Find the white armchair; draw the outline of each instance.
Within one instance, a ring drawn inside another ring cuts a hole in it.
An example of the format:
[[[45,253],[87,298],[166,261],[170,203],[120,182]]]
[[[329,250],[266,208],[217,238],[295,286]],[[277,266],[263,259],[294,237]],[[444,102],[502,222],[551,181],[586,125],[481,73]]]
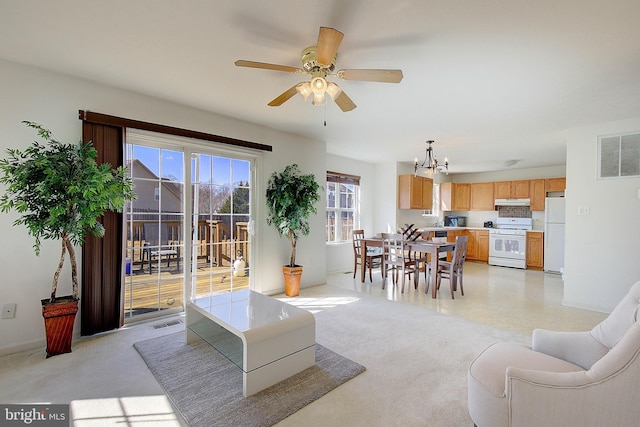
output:
[[[471,363],[468,373],[468,408],[474,424],[479,427],[559,426],[639,426],[640,420],[640,282],[637,282],[606,319],[589,332],[554,332],[536,329],[533,334],[532,348],[514,343],[498,343],[487,348]]]

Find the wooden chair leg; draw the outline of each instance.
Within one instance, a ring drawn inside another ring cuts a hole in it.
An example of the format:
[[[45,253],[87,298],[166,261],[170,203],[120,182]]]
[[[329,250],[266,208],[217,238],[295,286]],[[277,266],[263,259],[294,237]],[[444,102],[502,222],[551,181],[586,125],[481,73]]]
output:
[[[430,277],[429,270],[429,265],[425,258],[424,264],[425,274],[425,282],[427,282],[427,278],[428,274]]]
[[[387,269],[384,264],[384,259],[383,262],[381,264],[382,284],[382,289],[384,290],[386,286],[387,274]]]

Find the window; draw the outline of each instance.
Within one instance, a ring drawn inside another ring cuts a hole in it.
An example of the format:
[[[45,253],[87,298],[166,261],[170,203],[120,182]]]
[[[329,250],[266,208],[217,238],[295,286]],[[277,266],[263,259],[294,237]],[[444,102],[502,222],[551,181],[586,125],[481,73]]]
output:
[[[428,210],[424,210],[422,216],[425,217],[439,217],[440,213],[440,191],[438,183],[433,183],[432,209]]]
[[[326,242],[339,242],[350,241],[352,237],[352,231],[359,226],[359,176],[350,175],[334,172],[327,172],[326,193],[327,197],[326,202]]]

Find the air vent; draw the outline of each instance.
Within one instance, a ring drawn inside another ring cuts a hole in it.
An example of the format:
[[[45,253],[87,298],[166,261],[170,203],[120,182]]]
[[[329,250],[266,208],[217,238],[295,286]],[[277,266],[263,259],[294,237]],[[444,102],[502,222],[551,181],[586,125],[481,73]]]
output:
[[[599,138],[599,179],[625,177],[635,177],[640,176],[640,133],[632,134],[602,137]]]
[[[159,329],[171,326],[177,325],[182,323],[182,321],[180,320],[174,320],[172,321],[160,324],[153,325],[154,330],[155,329]]]

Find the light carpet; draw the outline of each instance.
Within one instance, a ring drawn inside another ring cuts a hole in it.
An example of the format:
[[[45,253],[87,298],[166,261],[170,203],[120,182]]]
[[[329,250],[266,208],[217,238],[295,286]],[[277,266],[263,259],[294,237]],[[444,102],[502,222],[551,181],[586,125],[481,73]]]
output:
[[[467,370],[474,357],[493,342],[508,341],[530,344],[530,337],[451,316],[436,313],[420,305],[423,298],[413,289],[405,294],[402,303],[381,298],[375,285],[370,285],[361,292],[330,286],[303,289],[300,296],[285,301],[313,311],[316,317],[316,339],[340,354],[366,366],[365,372],[278,423],[277,427],[376,426],[457,427],[474,426],[467,409]],[[405,303],[414,298],[416,305]],[[446,293],[438,298],[448,298]]]
[[[241,370],[204,341],[189,345],[185,344],[185,332],[180,332],[136,343],[134,345],[175,406],[192,427],[207,426],[271,426],[364,371],[365,367],[346,358],[316,343],[316,365],[256,394],[245,398],[242,393],[242,375]]]

